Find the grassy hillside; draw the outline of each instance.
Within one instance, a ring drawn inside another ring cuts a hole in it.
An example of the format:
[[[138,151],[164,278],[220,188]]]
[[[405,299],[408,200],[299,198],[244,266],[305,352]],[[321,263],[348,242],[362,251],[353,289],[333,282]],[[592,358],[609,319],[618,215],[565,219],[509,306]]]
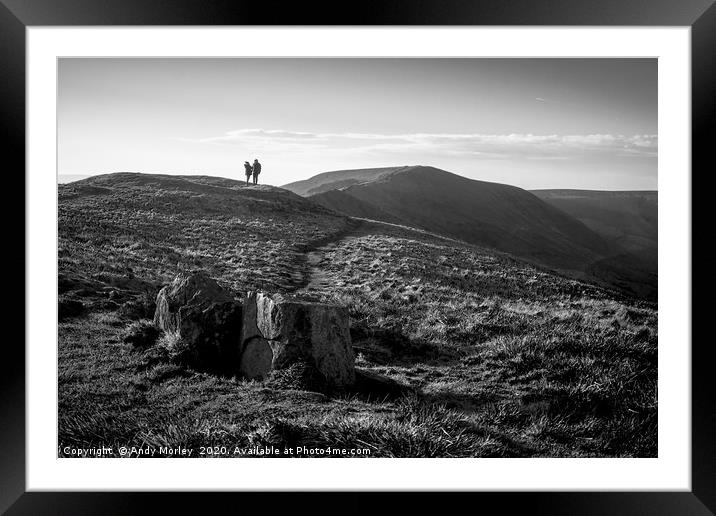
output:
[[[578,191],[543,191],[539,196],[512,186],[473,180],[431,167],[382,169],[371,178],[361,170],[356,171],[354,184],[343,185],[349,171],[320,174],[308,180],[313,186],[312,191],[325,190],[308,197],[324,206],[344,214],[423,228],[438,233],[512,254],[577,278],[591,281],[647,299],[657,299],[656,247],[637,247],[652,242],[656,245],[655,218],[650,218],[656,202],[647,196],[642,204],[635,202],[634,192],[622,197],[613,191],[611,196],[585,194],[588,203],[571,202],[572,211],[562,209],[564,198],[578,199]],[[643,236],[615,237],[617,231],[627,234],[638,233]],[[653,225],[654,234],[649,233],[649,224]],[[577,211],[583,218],[572,216]]]
[[[610,254],[610,249],[601,238],[582,224],[522,189],[506,185],[473,180],[431,167],[405,167],[377,179],[341,189],[343,194],[381,210],[394,221],[492,248],[536,261],[559,269],[581,271],[585,265]],[[331,202],[331,192],[314,195],[310,198],[324,205],[350,215],[362,216],[352,205],[343,201]]]
[[[79,282],[99,286],[110,285],[155,288],[158,283],[169,281],[180,270],[203,269],[230,288],[247,287],[280,290],[290,288],[303,279],[297,272],[297,265],[306,247],[346,227],[347,219],[285,190],[268,186],[245,186],[240,182],[220,178],[119,173],[94,177],[70,184],[59,185],[59,239],[58,246],[61,292],[66,282]]]
[[[308,196],[342,188],[352,185],[375,180],[385,175],[404,169],[409,167],[387,167],[383,168],[361,169],[334,171],[322,173],[305,180],[294,182],[282,186],[284,188],[302,196]]]
[[[534,190],[534,194],[546,202],[571,215],[605,238],[614,241],[627,251],[638,253],[647,250],[652,252],[655,258],[658,242],[658,193],[654,191],[620,191],[556,190]]]
[[[60,276],[59,369],[59,436],[61,445],[226,446],[217,455],[231,456],[232,446],[327,446],[369,449],[372,457],[553,456],[657,456],[657,307],[559,276],[496,252],[404,226],[343,217],[287,191],[212,178],[116,174],[59,187]],[[160,284],[183,268],[204,270],[235,292],[263,286],[266,291],[282,291],[346,305],[351,317],[351,333],[359,369],[396,383],[364,382],[346,392],[311,391],[287,371],[260,383],[212,375],[177,364],[160,346],[141,346],[134,338],[153,310],[151,302]]]
[[[557,190],[537,190],[532,192],[546,202],[579,220],[607,241],[622,250],[588,265],[586,271],[588,275],[604,283],[635,293],[641,297],[655,299],[658,293],[658,193],[654,191],[617,191]]]
[[[370,201],[356,198],[344,189],[330,190],[310,196],[311,200],[319,204],[336,212],[351,215],[349,216],[399,224],[405,222],[399,216],[389,213]]]

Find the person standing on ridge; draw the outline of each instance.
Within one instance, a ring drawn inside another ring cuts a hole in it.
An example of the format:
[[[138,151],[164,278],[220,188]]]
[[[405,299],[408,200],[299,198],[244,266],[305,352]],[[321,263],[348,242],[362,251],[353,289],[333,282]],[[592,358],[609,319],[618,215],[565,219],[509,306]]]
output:
[[[258,175],[260,174],[261,170],[261,165],[258,160],[259,159],[255,159],[253,165],[253,183],[257,185],[258,179]]]
[[[251,164],[247,161],[244,162],[244,163],[246,179],[246,184],[249,185],[249,182],[253,172]]]

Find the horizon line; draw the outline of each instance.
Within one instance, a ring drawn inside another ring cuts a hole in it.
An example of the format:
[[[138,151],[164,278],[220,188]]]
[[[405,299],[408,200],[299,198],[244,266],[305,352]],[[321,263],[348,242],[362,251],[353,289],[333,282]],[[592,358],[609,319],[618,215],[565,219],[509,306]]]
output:
[[[135,174],[158,175],[185,177],[198,177],[202,176],[215,177],[243,183],[243,180],[215,174],[207,173],[178,173],[156,172],[132,171],[122,171],[104,172],[93,174],[65,173],[56,173],[57,184],[68,184],[103,175],[122,174]],[[442,169],[437,169],[448,173],[456,175],[472,181],[477,181],[510,186],[531,192],[553,190],[591,192],[658,192],[658,189],[622,189],[618,190],[585,188],[563,187],[555,187],[525,188],[507,183],[502,183],[471,178],[457,173]],[[317,173],[305,179],[300,179],[279,185],[275,185],[267,183],[262,183],[266,186],[285,189],[284,186],[303,181],[307,181],[319,175],[329,173],[356,170],[370,170],[385,169],[407,167],[425,167],[438,168],[427,165],[394,165],[392,166],[371,167],[363,168],[330,170]],[[76,177],[77,179],[66,181],[60,181],[61,176],[70,177]]]

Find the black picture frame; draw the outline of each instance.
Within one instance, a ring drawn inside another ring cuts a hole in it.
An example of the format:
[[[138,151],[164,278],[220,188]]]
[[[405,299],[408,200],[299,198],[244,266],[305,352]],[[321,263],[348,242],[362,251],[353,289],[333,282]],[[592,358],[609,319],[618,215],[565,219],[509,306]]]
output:
[[[716,90],[716,7],[711,0],[424,0],[412,2],[397,0],[367,0],[353,4],[230,0],[0,0],[0,119],[7,187],[24,193],[25,148],[25,30],[28,26],[127,25],[530,25],[691,26],[692,68],[692,193],[700,192],[693,186],[711,171]],[[712,399],[713,339],[692,339],[692,492],[555,493],[469,493],[427,497],[422,493],[411,493],[398,501],[401,512],[467,507],[485,511],[498,506],[501,513],[531,511],[547,514],[666,514],[695,515],[716,513],[716,406]],[[19,337],[10,337],[9,328],[2,350],[0,388],[0,510],[12,515],[31,514],[129,514],[155,512],[157,502],[165,513],[207,512],[209,502],[232,511],[247,510],[249,506],[273,507],[274,501],[266,501],[267,494],[231,493],[216,494],[198,493],[51,493],[25,492],[25,354]],[[281,503],[310,512],[365,512],[387,507],[383,493],[347,493],[339,500],[325,493],[294,493],[283,496]],[[7,271],[25,267],[25,276],[31,275],[23,242],[8,256]],[[6,201],[2,206],[4,221],[16,221],[19,208]],[[693,303],[692,321],[706,321],[706,306]],[[707,220],[706,209],[692,201],[692,221]],[[26,305],[14,299],[16,308]],[[9,186],[13,177],[18,184]],[[17,233],[25,233],[17,224]]]

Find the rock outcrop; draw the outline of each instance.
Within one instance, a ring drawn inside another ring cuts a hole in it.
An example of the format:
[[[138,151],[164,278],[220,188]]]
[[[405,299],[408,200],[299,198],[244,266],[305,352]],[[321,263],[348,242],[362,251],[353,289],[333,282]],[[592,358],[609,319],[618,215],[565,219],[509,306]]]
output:
[[[172,283],[161,289],[157,297],[154,324],[167,334],[167,347],[185,363],[199,368],[239,374],[250,379],[264,379],[273,371],[281,371],[300,365],[309,369],[327,387],[341,388],[354,384],[356,378],[347,309],[338,306],[300,300],[279,295],[251,292],[242,300],[238,300],[205,274],[200,272],[191,274],[180,273]]]
[[[245,299],[240,370],[245,377],[258,379],[266,377],[270,371],[284,369],[301,362],[313,366],[329,386],[344,387],[355,383],[354,356],[350,337],[347,309],[338,306],[298,300],[279,295],[250,292]]]
[[[154,322],[157,327],[167,333],[174,352],[180,354],[182,360],[199,368],[231,372],[238,369],[242,321],[242,301],[235,299],[212,279],[202,272],[192,274],[182,273],[177,276],[172,283],[161,289],[157,297]]]

